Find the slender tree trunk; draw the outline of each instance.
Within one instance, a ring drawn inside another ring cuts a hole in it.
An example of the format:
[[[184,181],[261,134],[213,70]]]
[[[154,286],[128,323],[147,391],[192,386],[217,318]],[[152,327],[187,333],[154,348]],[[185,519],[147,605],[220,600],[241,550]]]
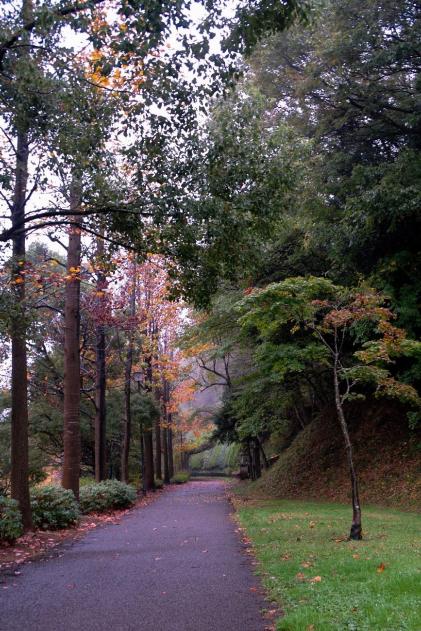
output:
[[[146,490],[155,490],[154,471],[154,464],[153,441],[152,430],[150,429],[144,432],[144,455],[145,467],[144,465],[145,473],[145,486]]]
[[[255,478],[257,479],[261,477],[261,470],[260,449],[260,445],[259,440],[255,438],[253,444],[253,454],[255,473]]]
[[[164,481],[166,484],[170,484],[169,454],[168,443],[169,439],[169,435],[168,428],[165,426],[163,429],[163,452],[164,474]]]
[[[169,463],[169,447],[168,443],[169,439],[168,422],[168,383],[164,378],[163,383],[163,416],[164,420],[163,433],[163,450],[164,472],[164,482],[168,484],[170,482]]]
[[[337,348],[337,337],[335,331],[335,348],[333,370],[334,383],[335,401],[338,418],[344,438],[350,473],[352,492],[352,503],[353,515],[350,533],[350,539],[354,540],[358,540],[362,539],[362,532],[361,509],[359,498],[358,482],[353,459],[353,450],[343,409],[340,392],[339,383],[339,354]]]
[[[80,215],[71,215],[73,224],[69,232],[67,259],[67,272],[65,288],[64,327],[64,444],[63,477],[62,484],[64,488],[72,490],[77,498],[79,497],[79,485],[81,450],[80,427],[80,277],[81,255],[81,232],[82,220]],[[80,200],[81,196],[80,183],[75,177],[71,183],[70,194],[70,211],[80,210]]]
[[[264,467],[266,469],[270,468],[269,467],[269,465],[263,446],[262,442],[259,438],[255,439],[257,440],[259,445],[261,454],[263,459]]]
[[[246,453],[248,466],[248,470],[249,478],[254,481],[254,470],[252,452],[250,445],[250,441],[248,440],[247,439],[246,446]]]
[[[28,471],[28,397],[27,393],[28,383],[27,374],[26,323],[24,310],[25,296],[25,279],[24,270],[26,251],[25,234],[22,230],[13,236],[13,259],[12,280],[16,308],[11,320],[12,373],[11,382],[11,496],[19,502],[24,528],[31,528],[31,514],[29,494]],[[28,133],[18,131],[14,195],[12,209],[12,225],[17,226],[24,221],[29,156]]]
[[[106,343],[105,328],[103,324],[96,325],[96,380],[95,403],[96,410],[95,417],[95,478],[98,483],[106,478]],[[97,263],[99,267],[97,274],[97,283],[98,303],[99,311],[103,312],[104,293],[106,278],[102,269],[104,252],[104,242],[102,238],[98,238],[97,243]]]
[[[125,404],[125,412],[123,422],[123,432],[121,458],[121,481],[128,483],[129,475],[128,467],[131,438],[131,383],[133,359],[133,333],[130,331],[125,366],[125,384],[124,388]],[[133,317],[136,315],[136,297],[137,275],[136,263],[134,263],[133,280],[133,285],[130,297],[130,316]]]
[[[155,433],[155,474],[158,479],[162,479],[162,455],[161,432],[161,415],[155,419],[154,427]]]
[[[174,463],[173,440],[172,417],[172,415],[170,412],[168,415],[168,461],[169,477],[171,481],[174,475]]]
[[[146,490],[154,490],[155,488],[154,453],[153,446],[153,434],[152,427],[148,427],[144,429],[144,442],[145,464],[145,482]],[[149,393],[151,394],[153,389],[152,355],[149,353],[145,360],[146,364],[146,386]]]
[[[26,338],[27,334],[24,311],[25,295],[25,279],[24,270],[26,255],[26,238],[24,227],[28,174],[29,146],[28,125],[17,124],[17,139],[14,188],[11,209],[12,228],[17,231],[13,233],[12,244],[13,250],[12,283],[16,308],[11,318],[11,344],[12,356],[11,389],[11,497],[18,501],[25,530],[30,529],[32,525],[29,491],[28,470],[28,391]],[[24,23],[31,22],[33,15],[33,7],[32,0],[23,0],[21,15]],[[23,33],[21,37],[22,47],[17,51],[20,58],[29,56],[29,33]]]

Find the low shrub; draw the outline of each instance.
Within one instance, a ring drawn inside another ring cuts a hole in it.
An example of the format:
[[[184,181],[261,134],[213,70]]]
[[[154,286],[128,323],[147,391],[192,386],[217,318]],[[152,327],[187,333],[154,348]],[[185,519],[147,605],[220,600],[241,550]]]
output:
[[[48,485],[46,486],[34,488],[31,492],[31,499],[32,517],[34,526],[46,530],[50,530],[65,528],[72,526],[78,523],[80,516],[78,505],[73,492],[54,485]]]
[[[158,490],[163,488],[164,486],[164,482],[163,480],[159,478],[155,478],[155,488],[158,489]]]
[[[108,480],[99,483],[86,486],[80,490],[80,506],[82,513],[101,512],[112,509],[122,509],[131,506],[136,500],[136,490],[131,486],[116,480]]]
[[[12,543],[16,539],[23,534],[23,529],[20,510],[19,510],[17,501],[0,495],[0,543],[5,542]]]
[[[187,471],[178,471],[173,477],[171,480],[172,483],[178,484],[182,484],[188,482],[190,478],[190,473]]]

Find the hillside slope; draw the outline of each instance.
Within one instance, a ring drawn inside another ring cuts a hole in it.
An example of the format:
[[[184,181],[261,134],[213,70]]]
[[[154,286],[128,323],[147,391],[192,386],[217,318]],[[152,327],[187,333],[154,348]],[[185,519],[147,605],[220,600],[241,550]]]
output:
[[[349,414],[351,435],[355,451],[355,461],[360,481],[361,502],[367,503],[398,506],[413,509],[421,507],[421,432],[409,432],[405,414],[396,406],[376,403],[366,409],[362,419],[362,406],[354,405]],[[307,426],[281,454],[278,461],[255,483],[247,485],[247,493],[274,497],[320,499],[345,502],[350,498],[350,486],[345,452],[339,428],[333,411],[329,411],[326,415]]]

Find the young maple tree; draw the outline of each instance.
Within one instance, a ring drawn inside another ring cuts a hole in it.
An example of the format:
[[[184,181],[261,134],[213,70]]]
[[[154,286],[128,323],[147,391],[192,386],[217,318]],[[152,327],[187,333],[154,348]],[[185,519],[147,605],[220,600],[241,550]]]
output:
[[[353,398],[364,398],[364,391],[358,388],[372,386],[376,396],[389,396],[397,398],[419,411],[421,407],[421,399],[413,387],[398,380],[391,372],[391,366],[397,356],[413,354],[421,346],[418,342],[406,339],[405,332],[391,324],[394,316],[390,309],[384,306],[385,298],[379,293],[367,288],[348,289],[335,285],[327,279],[311,277],[296,277],[272,284],[261,290],[254,290],[238,306],[242,312],[241,323],[244,328],[257,333],[258,358],[264,358],[266,369],[272,371],[282,381],[290,374],[304,372],[310,366],[327,367],[331,373],[334,404],[347,455],[350,474],[353,512],[350,539],[358,540],[362,538],[361,506],[352,444],[349,431],[345,403]]]

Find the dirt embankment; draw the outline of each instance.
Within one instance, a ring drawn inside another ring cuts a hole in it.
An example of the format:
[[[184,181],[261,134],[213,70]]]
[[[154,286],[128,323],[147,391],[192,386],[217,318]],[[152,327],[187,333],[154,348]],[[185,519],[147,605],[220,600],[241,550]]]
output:
[[[415,510],[421,506],[421,431],[410,431],[405,414],[399,407],[382,402],[368,406],[354,404],[348,413],[351,436],[354,447],[356,467],[359,475],[361,500],[365,503],[388,505]],[[278,461],[263,476],[258,482],[249,486],[250,493],[275,497],[314,499],[347,502],[350,497],[348,469],[342,436],[333,411],[327,411],[325,415],[307,426],[281,454]]]

